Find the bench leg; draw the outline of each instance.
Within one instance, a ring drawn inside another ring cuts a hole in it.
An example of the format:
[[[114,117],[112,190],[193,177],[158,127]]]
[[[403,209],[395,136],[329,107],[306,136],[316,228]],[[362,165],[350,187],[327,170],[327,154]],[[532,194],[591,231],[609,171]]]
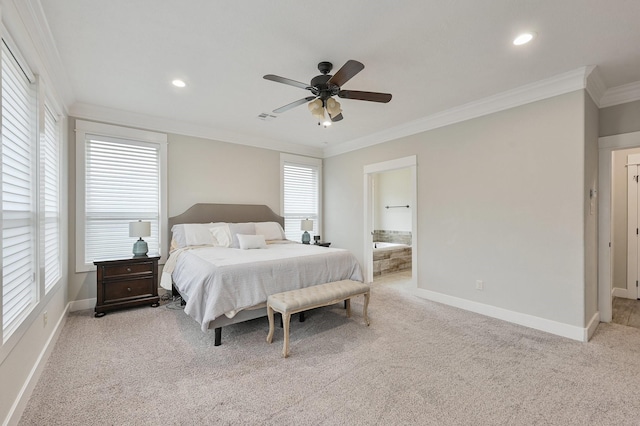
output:
[[[220,346],[221,344],[221,327],[217,327],[214,331],[215,331],[214,346]]]
[[[368,307],[370,296],[370,292],[367,292],[363,294],[365,295],[364,296],[363,315],[365,323],[368,327],[370,323],[368,316]]]
[[[349,319],[351,316],[351,309],[350,298],[348,299],[346,299],[345,302],[346,315]]]
[[[267,339],[266,338],[267,343],[272,343],[272,341],[274,333],[274,312],[271,306],[267,306],[267,311],[269,323],[269,330],[268,334]]]
[[[283,358],[287,358],[289,354],[289,329],[291,313],[286,313],[284,315],[283,313],[284,327],[284,335],[283,354]]]

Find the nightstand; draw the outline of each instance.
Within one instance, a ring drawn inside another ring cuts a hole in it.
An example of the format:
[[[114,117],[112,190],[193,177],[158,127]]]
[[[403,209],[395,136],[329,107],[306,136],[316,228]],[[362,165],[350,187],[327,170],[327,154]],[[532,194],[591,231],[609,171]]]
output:
[[[102,317],[109,311],[143,305],[149,305],[156,308],[159,304],[158,287],[158,264],[159,256],[142,256],[111,260],[99,260],[94,262],[97,268],[97,301],[95,309],[95,317]]]

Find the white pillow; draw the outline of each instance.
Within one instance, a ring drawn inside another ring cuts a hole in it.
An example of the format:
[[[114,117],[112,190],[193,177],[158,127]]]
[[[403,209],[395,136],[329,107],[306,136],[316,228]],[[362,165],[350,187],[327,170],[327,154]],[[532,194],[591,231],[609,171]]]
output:
[[[228,224],[222,224],[219,226],[209,228],[209,232],[210,232],[214,241],[214,246],[221,247],[231,247],[231,236]]]
[[[171,230],[172,232],[172,239],[178,249],[179,248],[190,246],[209,245],[213,245],[214,243],[213,237],[209,231],[209,228],[218,224],[208,223],[201,223],[199,224],[178,224],[173,226]]]
[[[276,222],[256,222],[255,225],[255,235],[263,235],[266,241],[279,240],[284,240],[285,238],[284,232],[281,225]]]
[[[249,235],[255,235],[255,227],[254,223],[229,223],[229,228],[231,236],[231,243],[230,247],[235,248],[239,248],[239,242],[237,236],[238,234]]]
[[[239,242],[239,248],[244,250],[251,249],[263,249],[267,247],[266,244],[265,239],[263,235],[252,235],[236,234]]]

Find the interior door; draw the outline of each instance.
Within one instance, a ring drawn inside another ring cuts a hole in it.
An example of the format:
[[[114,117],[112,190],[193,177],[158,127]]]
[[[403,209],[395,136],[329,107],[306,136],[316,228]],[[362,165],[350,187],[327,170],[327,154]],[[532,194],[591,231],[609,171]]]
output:
[[[638,184],[640,167],[640,154],[628,155],[627,164],[628,177],[627,182],[628,219],[627,248],[627,298],[640,299],[640,289],[638,285],[640,278],[640,263],[638,257],[640,253],[640,225],[638,215],[640,211],[639,205],[640,199],[639,193],[640,185]]]

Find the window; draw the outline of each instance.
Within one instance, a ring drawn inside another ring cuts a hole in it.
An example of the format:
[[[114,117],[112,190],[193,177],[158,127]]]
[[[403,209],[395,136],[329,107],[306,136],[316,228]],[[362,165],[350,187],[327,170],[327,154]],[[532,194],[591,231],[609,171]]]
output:
[[[36,97],[35,78],[20,65],[3,38],[1,56],[2,78],[1,82],[2,122],[2,141],[1,145],[2,157],[2,332],[3,344],[22,322],[37,303],[38,299],[36,275],[36,208]]]
[[[76,124],[77,136],[77,196],[78,200],[77,225],[77,272],[93,269],[93,260],[130,257],[135,238],[129,237],[129,222],[140,220],[151,222],[151,236],[143,239],[148,243],[149,253],[165,253],[163,234],[166,223],[166,135],[162,134],[88,122],[78,120]]]
[[[50,107],[45,105],[44,116],[44,128],[40,150],[41,156],[41,177],[42,183],[41,204],[43,208],[43,220],[42,245],[44,249],[43,257],[44,263],[44,278],[45,294],[49,291],[61,277],[60,225],[60,183],[59,179],[60,157],[60,131],[58,122]]]
[[[301,221],[307,219],[313,220],[313,230],[309,234],[318,236],[321,229],[321,178],[322,162],[318,159],[285,154],[281,154],[282,197],[282,210],[285,221],[285,234],[288,240],[301,241],[302,236]]]

